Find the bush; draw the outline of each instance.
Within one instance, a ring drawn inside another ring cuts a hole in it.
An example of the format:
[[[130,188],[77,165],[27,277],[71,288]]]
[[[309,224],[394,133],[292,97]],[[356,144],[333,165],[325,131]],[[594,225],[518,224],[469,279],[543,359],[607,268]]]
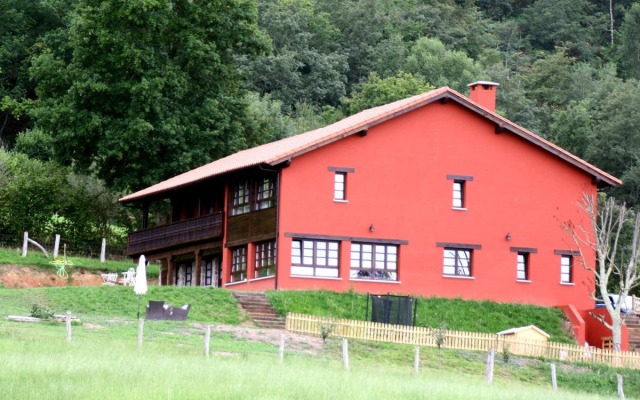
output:
[[[54,310],[47,304],[43,303],[36,303],[32,306],[30,315],[33,317],[43,319],[49,319],[53,318],[54,314]]]

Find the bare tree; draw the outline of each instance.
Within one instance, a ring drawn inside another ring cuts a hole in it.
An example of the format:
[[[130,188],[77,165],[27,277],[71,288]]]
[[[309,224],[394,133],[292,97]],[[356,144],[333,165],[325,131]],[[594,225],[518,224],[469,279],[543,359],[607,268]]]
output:
[[[610,197],[602,200],[599,207],[596,196],[585,194],[577,206],[589,216],[589,224],[583,225],[577,225],[571,222],[563,222],[563,227],[569,234],[580,252],[582,265],[588,270],[594,273],[596,280],[596,292],[600,294],[611,319],[611,323],[607,322],[603,316],[591,314],[611,330],[614,349],[621,350],[621,331],[625,316],[621,312],[631,289],[638,286],[640,282],[637,265],[640,254],[640,213],[628,208],[625,203],[617,204],[615,199]],[[609,284],[612,276],[617,276],[619,280],[619,298],[617,304],[612,304],[609,294]],[[626,226],[631,227],[633,228],[631,242],[623,241],[621,236]],[[587,248],[595,250],[597,260],[591,260],[583,255],[583,249]]]

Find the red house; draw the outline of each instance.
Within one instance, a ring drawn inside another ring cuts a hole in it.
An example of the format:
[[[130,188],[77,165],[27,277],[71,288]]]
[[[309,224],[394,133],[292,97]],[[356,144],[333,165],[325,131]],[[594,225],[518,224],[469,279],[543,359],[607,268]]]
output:
[[[578,311],[594,307],[590,294],[594,286],[592,276],[578,264],[577,254],[560,222],[586,220],[576,206],[583,193],[595,194],[599,187],[620,185],[621,181],[495,113],[496,83],[477,82],[470,85],[470,99],[446,87],[364,111],[323,128],[233,154],[120,199],[121,203],[140,203],[144,214],[144,229],[129,235],[129,256],[161,261],[161,285],[218,286],[236,290],[315,289],[453,297],[554,306],[573,305]],[[151,207],[166,207],[168,222],[150,228],[147,216]]]

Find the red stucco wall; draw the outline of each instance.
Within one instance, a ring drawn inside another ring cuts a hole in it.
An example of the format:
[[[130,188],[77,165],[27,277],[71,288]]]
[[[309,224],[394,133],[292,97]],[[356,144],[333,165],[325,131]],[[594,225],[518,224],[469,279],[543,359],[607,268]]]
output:
[[[572,304],[579,310],[593,307],[588,291],[592,287],[591,276],[575,262],[573,286],[560,284],[560,258],[553,250],[571,250],[569,238],[561,228],[561,221],[581,222],[576,203],[584,192],[595,193],[590,176],[510,133],[496,134],[492,123],[453,102],[443,104],[436,102],[371,128],[365,137],[355,135],[297,157],[282,171],[278,247],[278,289],[328,289],[342,291],[352,288],[361,292],[412,294],[526,303],[550,306]],[[315,235],[406,240],[409,244],[400,246],[399,282],[373,281],[365,282],[349,280],[350,241],[342,240],[340,279],[303,278],[291,276],[291,233]],[[437,242],[480,244],[482,249],[474,250],[473,279],[443,277],[443,248],[435,246]],[[538,249],[530,258],[531,283],[516,282],[516,253],[509,250],[512,246]],[[355,172],[348,174],[347,203],[333,201],[333,172],[327,170],[330,166],[355,168]],[[474,176],[466,186],[467,210],[452,210],[452,181],[447,179],[448,174]],[[369,232],[370,225],[375,225],[375,232]],[[505,240],[508,232],[512,240]]]
[[[611,337],[613,333],[604,324],[589,314],[593,313],[597,315],[603,316],[608,323],[611,323],[611,318],[606,309],[601,308],[592,309],[583,311],[583,317],[586,324],[586,340],[589,344],[591,346],[602,348],[602,338]],[[628,351],[628,331],[626,325],[623,324],[621,332],[621,351]]]

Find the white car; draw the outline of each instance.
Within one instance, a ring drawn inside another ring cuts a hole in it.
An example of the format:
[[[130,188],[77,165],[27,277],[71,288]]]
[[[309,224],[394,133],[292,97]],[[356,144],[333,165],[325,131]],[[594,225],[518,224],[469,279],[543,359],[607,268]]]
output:
[[[627,313],[632,312],[633,308],[633,300],[631,295],[627,295],[624,302],[621,307],[621,313]],[[609,298],[614,308],[615,308],[618,303],[620,296],[619,294],[609,294]],[[595,308],[606,308],[605,304],[601,296],[596,297],[596,303]]]

